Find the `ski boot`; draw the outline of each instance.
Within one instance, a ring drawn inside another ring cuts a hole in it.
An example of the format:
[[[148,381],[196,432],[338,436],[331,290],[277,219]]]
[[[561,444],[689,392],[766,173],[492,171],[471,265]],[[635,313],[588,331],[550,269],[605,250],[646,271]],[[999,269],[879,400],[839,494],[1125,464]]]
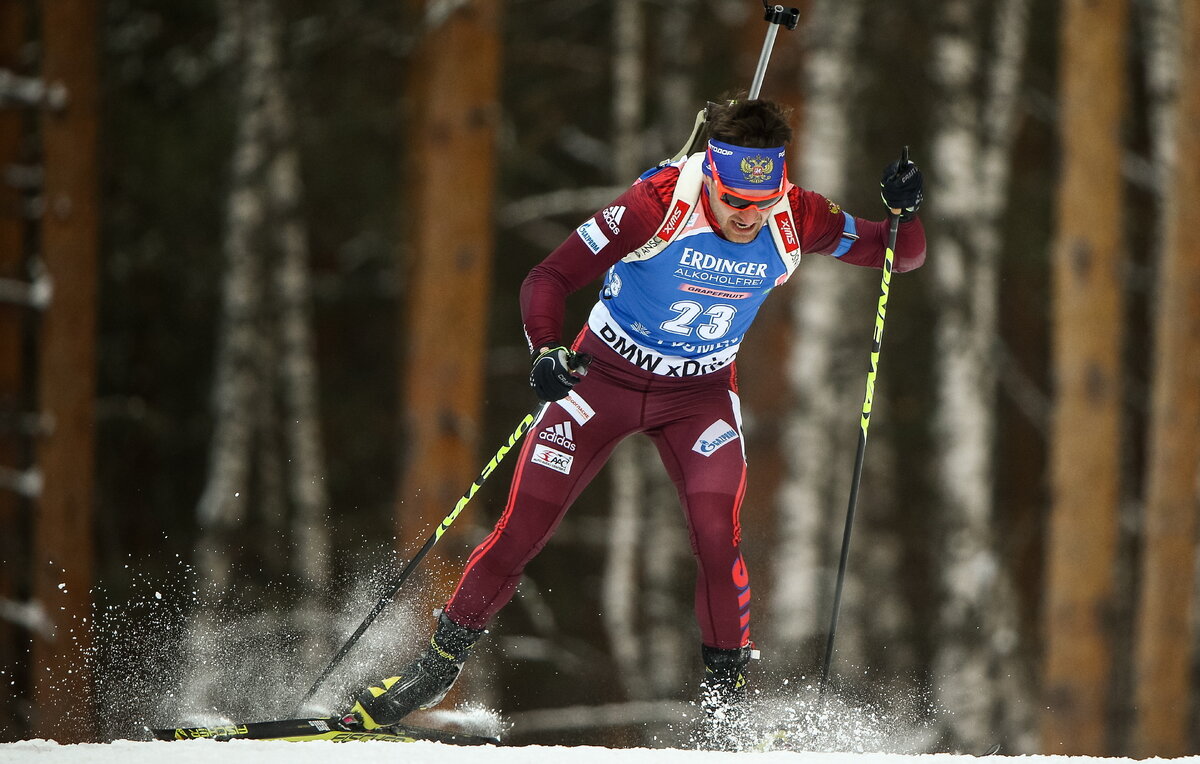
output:
[[[444,612],[439,615],[437,627],[424,654],[401,670],[400,674],[383,680],[378,686],[370,686],[356,694],[349,716],[357,717],[363,728],[370,730],[395,724],[413,711],[435,706],[446,696],[457,678],[472,646],[485,631],[481,629],[471,629],[457,625]]]
[[[702,645],[702,656],[705,667],[705,674],[700,686],[699,704],[703,713],[694,739],[698,747],[707,750],[738,750],[741,746],[740,739],[745,737],[745,729],[748,718],[746,692],[747,679],[743,671],[755,652],[749,644],[737,649],[721,649]]]

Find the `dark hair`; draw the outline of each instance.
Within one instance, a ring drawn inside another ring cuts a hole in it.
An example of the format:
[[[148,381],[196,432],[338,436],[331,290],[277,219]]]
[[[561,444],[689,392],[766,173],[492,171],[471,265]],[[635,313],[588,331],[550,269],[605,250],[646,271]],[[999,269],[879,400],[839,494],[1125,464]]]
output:
[[[707,116],[707,137],[729,144],[750,148],[770,148],[784,145],[791,141],[792,129],[789,123],[790,110],[774,102],[761,100],[735,100],[727,102],[710,104]]]

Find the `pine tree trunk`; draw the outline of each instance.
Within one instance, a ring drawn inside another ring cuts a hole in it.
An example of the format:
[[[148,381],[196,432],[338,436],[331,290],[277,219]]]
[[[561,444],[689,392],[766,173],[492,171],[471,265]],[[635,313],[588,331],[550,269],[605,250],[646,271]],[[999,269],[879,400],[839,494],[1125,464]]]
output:
[[[494,238],[493,219],[501,43],[500,26],[501,3],[489,0],[451,6],[429,0],[415,4],[423,13],[425,29],[405,69],[406,151],[401,179],[408,190],[400,214],[408,232],[403,266],[407,277],[402,285],[400,405],[402,456],[394,518],[403,554],[412,552],[441,522],[479,472],[488,347],[488,321]],[[442,537],[437,552],[426,558],[418,575],[428,583],[429,608],[445,603],[461,570],[466,524],[460,521]],[[455,692],[468,692],[467,683],[460,681]],[[470,673],[463,678],[472,681],[480,674]]]
[[[1068,0],[1063,4],[1060,70],[1060,130],[1062,173],[1057,195],[1058,228],[1053,247],[1054,369],[1057,385],[1051,452],[1052,505],[1048,535],[1044,629],[1045,638],[1042,752],[1060,754],[1105,755],[1110,749],[1107,699],[1111,690],[1114,590],[1120,467],[1121,421],[1122,255],[1123,199],[1120,168],[1128,0]]]
[[[1178,28],[1182,44],[1177,48],[1178,105],[1161,125],[1173,124],[1165,140],[1175,140],[1174,162],[1162,162],[1165,242],[1157,277],[1152,406],[1143,537],[1143,553],[1136,625],[1134,754],[1141,757],[1178,757],[1192,750],[1191,709],[1195,603],[1194,570],[1198,474],[1200,470],[1200,292],[1200,218],[1195,201],[1200,198],[1200,8],[1185,1],[1178,17]]]
[[[3,485],[0,489],[0,528],[6,529],[0,538],[0,602],[15,600],[23,585],[23,577],[29,566],[26,550],[28,545],[27,524],[22,520],[27,505],[15,490]],[[0,409],[10,416],[29,408],[22,394],[22,380],[26,371],[22,339],[23,313],[0,302]],[[26,221],[21,213],[24,202],[23,194],[13,185],[0,182],[0,279],[19,281],[29,279],[25,262]],[[0,0],[0,67],[21,74],[20,53],[26,42],[26,16],[24,0]],[[1,109],[0,114],[0,167],[15,166],[21,161],[24,138],[24,115],[17,109]],[[0,470],[24,471],[29,467],[25,439],[16,426],[0,428]],[[25,658],[17,659],[27,635],[7,618],[0,616],[0,670],[14,673]],[[18,740],[19,699],[26,694],[23,683],[14,679],[0,705],[0,740]]]
[[[41,220],[40,257],[54,285],[53,302],[44,313],[40,324],[37,372],[38,408],[53,424],[36,445],[36,462],[44,480],[34,513],[32,593],[50,622],[50,633],[34,637],[31,658],[36,733],[66,743],[90,739],[94,727],[91,667],[78,659],[89,652],[93,558],[97,281],[99,240],[98,59],[98,4],[93,0],[56,0],[42,3],[42,79],[63,85],[70,98],[62,111],[41,113],[40,130],[44,160],[44,213]]]

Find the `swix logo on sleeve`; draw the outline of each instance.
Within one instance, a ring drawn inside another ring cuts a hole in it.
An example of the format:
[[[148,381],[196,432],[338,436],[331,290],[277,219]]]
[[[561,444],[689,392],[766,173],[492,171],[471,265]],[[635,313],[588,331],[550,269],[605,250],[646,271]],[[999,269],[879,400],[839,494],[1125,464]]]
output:
[[[610,241],[601,230],[599,225],[594,218],[587,221],[576,229],[576,232],[591,252],[595,254],[602,250]]]
[[[775,220],[777,225],[786,250],[789,254],[799,248],[799,243],[792,217],[787,211],[776,213]]]
[[[576,451],[576,445],[573,441],[572,425],[570,421],[566,421],[555,425],[540,432],[537,437],[541,440],[549,442],[572,451]]]
[[[718,419],[703,432],[692,447],[693,451],[707,457],[723,446],[739,438],[739,432],[723,420]]]
[[[656,233],[656,237],[661,240],[666,241],[670,239],[687,218],[687,214],[690,208],[689,204],[681,199],[676,201],[675,205],[670,214],[665,221],[661,229]]]
[[[612,206],[605,209],[602,214],[604,220],[614,235],[620,235],[620,223],[626,210],[626,206]]]
[[[531,461],[565,475],[570,473],[573,462],[573,456],[537,443],[534,447]]]

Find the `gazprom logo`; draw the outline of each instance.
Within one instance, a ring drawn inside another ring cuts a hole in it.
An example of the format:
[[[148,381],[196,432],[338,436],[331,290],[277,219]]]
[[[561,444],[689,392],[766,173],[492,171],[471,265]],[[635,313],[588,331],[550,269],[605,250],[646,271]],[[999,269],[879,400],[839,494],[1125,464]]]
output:
[[[718,419],[703,432],[692,447],[693,451],[707,457],[723,446],[739,438],[739,434],[736,429],[723,420]]]
[[[590,219],[576,229],[577,234],[592,253],[595,254],[604,248],[609,243],[609,239],[604,235],[595,219]]]

